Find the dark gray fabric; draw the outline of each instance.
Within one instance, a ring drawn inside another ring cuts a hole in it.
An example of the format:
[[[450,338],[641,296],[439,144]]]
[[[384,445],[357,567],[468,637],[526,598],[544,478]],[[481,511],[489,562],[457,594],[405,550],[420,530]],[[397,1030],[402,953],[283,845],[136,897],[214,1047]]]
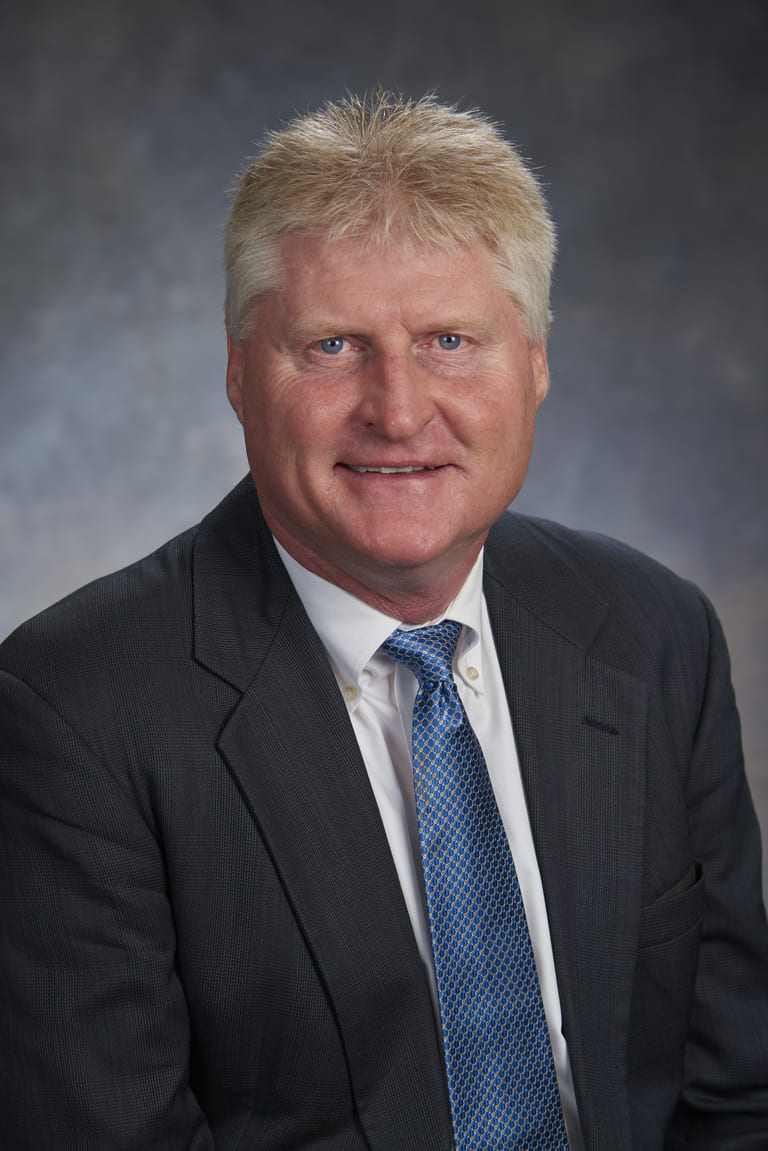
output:
[[[7,1003],[0,1026],[0,1119],[3,1151],[255,1151],[262,1148],[429,1151],[450,1148],[451,1135],[439,1045],[426,982],[373,796],[331,669],[266,532],[249,479],[201,524],[137,565],[95,583],[23,626],[0,649],[2,756],[0,959]],[[695,589],[622,546],[517,517],[505,517],[493,530],[487,547],[486,592],[509,699],[544,886],[578,1100],[588,1151],[764,1148],[768,1121],[768,943],[759,887],[759,842],[744,778],[725,648],[711,610]]]

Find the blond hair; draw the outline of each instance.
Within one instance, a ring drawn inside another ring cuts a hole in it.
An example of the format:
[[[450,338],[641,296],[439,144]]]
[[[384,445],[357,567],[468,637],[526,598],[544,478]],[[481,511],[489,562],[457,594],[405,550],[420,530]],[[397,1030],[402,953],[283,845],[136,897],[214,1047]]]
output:
[[[279,240],[289,232],[323,234],[330,242],[345,237],[359,238],[373,245],[408,243],[435,249],[482,242],[488,246],[499,266],[501,282],[518,306],[531,345],[544,341],[550,323],[549,288],[555,249],[554,229],[538,181],[495,124],[480,113],[442,105],[431,95],[415,101],[383,91],[330,103],[268,135],[260,154],[246,167],[234,190],[234,200],[225,231],[226,294],[225,315],[228,334],[238,343],[247,338],[254,304],[260,297],[280,287]]]

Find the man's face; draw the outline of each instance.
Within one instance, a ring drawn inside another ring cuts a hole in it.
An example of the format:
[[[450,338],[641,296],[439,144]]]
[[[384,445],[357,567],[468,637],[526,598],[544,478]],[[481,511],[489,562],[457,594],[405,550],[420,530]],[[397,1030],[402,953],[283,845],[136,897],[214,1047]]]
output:
[[[240,347],[230,343],[227,383],[229,398],[244,428],[248,458],[265,516],[274,535],[304,566],[380,607],[418,588],[445,589],[446,602],[463,582],[493,522],[518,493],[528,467],[537,409],[549,386],[544,347],[529,348],[514,304],[498,284],[492,257],[483,244],[439,252],[404,246],[375,253],[355,239],[329,244],[317,237],[288,236],[281,248],[284,287],[256,304],[250,337]]]

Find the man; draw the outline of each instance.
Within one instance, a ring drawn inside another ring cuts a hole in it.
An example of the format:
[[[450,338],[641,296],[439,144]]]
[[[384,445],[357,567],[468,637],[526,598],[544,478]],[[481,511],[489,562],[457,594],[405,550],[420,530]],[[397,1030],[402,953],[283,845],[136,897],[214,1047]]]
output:
[[[537,409],[548,389],[545,341],[554,235],[538,186],[513,149],[482,116],[384,95],[330,105],[274,134],[240,181],[227,231],[228,396],[244,430],[251,475],[198,526],[136,565],[88,587],[21,628],[1,648],[0,703],[3,731],[3,1147],[11,1151],[249,1151],[259,1149],[585,1148],[592,1151],[768,1148],[768,938],[760,888],[758,831],[743,772],[725,645],[711,608],[695,589],[620,544],[504,513],[526,475]]]

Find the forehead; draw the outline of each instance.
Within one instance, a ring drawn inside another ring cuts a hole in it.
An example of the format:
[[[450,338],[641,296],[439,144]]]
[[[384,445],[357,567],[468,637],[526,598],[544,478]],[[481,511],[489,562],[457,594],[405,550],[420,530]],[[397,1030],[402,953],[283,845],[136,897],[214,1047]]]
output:
[[[486,245],[479,243],[428,248],[407,242],[382,244],[356,238],[333,240],[321,235],[292,234],[282,239],[277,252],[280,270],[280,286],[276,293],[282,308],[297,317],[318,312],[329,314],[339,311],[372,316],[400,311],[418,314],[432,311],[461,314],[472,312],[489,315],[514,306],[510,296],[502,289],[499,265]]]

